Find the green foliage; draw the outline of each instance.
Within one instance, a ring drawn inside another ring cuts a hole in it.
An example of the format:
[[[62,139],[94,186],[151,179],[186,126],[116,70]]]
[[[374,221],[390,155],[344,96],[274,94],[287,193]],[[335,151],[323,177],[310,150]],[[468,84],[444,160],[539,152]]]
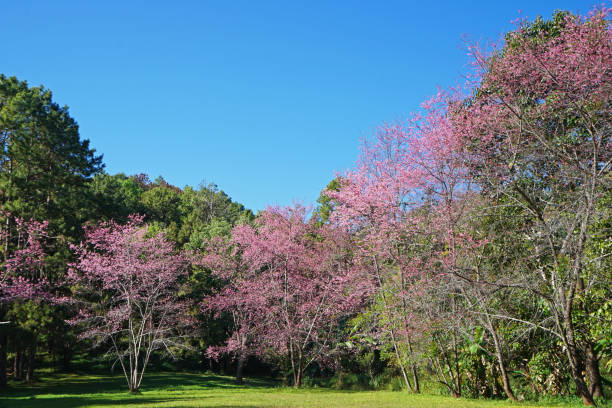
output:
[[[247,223],[253,221],[254,217],[252,211],[247,209],[241,204],[232,201],[229,196],[214,184],[211,183],[207,185],[201,184],[197,190],[187,186],[182,194],[180,207],[183,215],[180,231],[178,235],[178,241],[191,249],[201,249],[203,243],[208,238],[219,235],[227,236],[233,226],[239,223]]]
[[[326,195],[324,191],[339,191],[341,187],[341,178],[335,178],[328,184],[323,192],[319,196],[317,200],[317,205],[314,211],[314,217],[319,224],[327,223],[331,214],[334,210],[336,204],[333,199]]]
[[[546,394],[557,395],[562,394],[570,379],[564,368],[564,364],[560,362],[558,356],[549,351],[542,351],[535,354],[529,361],[527,365],[529,372],[531,382],[537,394],[542,395]]]
[[[96,156],[94,150],[90,148],[88,140],[81,140],[77,123],[70,115],[66,106],[61,107],[54,102],[50,91],[42,87],[31,87],[24,81],[0,75],[0,141],[2,148],[0,155],[0,204],[2,208],[24,219],[49,220],[52,233],[74,239],[80,236],[81,224],[90,216],[91,202],[87,192],[86,183],[103,168],[100,156]]]
[[[568,11],[556,10],[550,20],[537,16],[536,19],[528,24],[523,25],[523,30],[519,33],[523,38],[527,38],[535,42],[542,42],[559,36],[563,27],[565,27],[567,18],[571,18],[573,16]],[[518,47],[521,43],[514,31],[513,33],[506,35],[506,42],[510,48]]]
[[[166,226],[170,226],[171,224],[180,222],[180,209],[179,211],[180,197],[179,192],[167,186],[156,186],[143,193],[141,197],[141,202],[144,208],[144,212],[148,217],[148,221],[159,222]]]
[[[127,217],[131,214],[144,212],[144,208],[141,202],[141,197],[144,191],[143,186],[132,177],[128,177],[122,173],[114,175],[110,175],[102,173],[95,176],[89,184],[90,192],[93,196],[96,207],[96,214],[99,219],[104,220],[110,220],[127,221]]]

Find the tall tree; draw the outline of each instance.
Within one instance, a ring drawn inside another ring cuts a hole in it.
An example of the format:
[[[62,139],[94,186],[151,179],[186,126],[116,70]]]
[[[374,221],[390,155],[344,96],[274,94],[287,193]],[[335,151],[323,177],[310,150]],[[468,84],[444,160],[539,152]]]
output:
[[[3,250],[2,268],[0,271],[0,316],[4,317],[12,304],[17,300],[26,300],[34,298],[41,298],[47,294],[46,289],[47,284],[45,262],[46,254],[42,245],[47,237],[48,222],[41,223],[34,221],[24,221],[7,213],[2,214],[13,222],[7,225],[11,228],[0,228],[0,237],[6,244],[11,246],[11,251]],[[7,367],[7,350],[8,330],[13,326],[10,321],[0,321],[0,386],[5,386],[7,381],[6,373]],[[30,361],[34,360],[32,355]],[[35,346],[30,349],[35,350]]]
[[[0,74],[0,210],[0,222],[3,226],[2,249],[4,259],[13,258],[20,249],[20,237],[12,235],[18,219],[48,221],[48,234],[58,239],[50,240],[47,250],[47,272],[52,275],[62,274],[69,254],[66,242],[80,238],[82,224],[91,214],[91,203],[86,184],[103,167],[100,156],[96,156],[94,150],[90,148],[88,140],[81,140],[77,123],[69,114],[67,106],[61,107],[53,101],[51,92],[43,87],[30,87],[27,82]],[[0,307],[0,321],[7,309]],[[5,354],[0,352],[0,360],[4,359]],[[5,366],[5,360],[0,365]]]
[[[476,74],[478,87],[474,95],[452,113],[457,133],[466,139],[466,152],[473,156],[473,172],[482,188],[493,195],[504,196],[506,202],[521,209],[533,222],[533,228],[524,231],[524,237],[530,240],[536,254],[533,268],[515,275],[516,284],[547,302],[554,321],[553,331],[564,345],[576,388],[586,405],[594,405],[593,398],[583,376],[585,368],[584,349],[574,323],[579,297],[587,295],[597,277],[586,273],[585,263],[591,228],[602,197],[612,187],[608,176],[612,167],[612,120],[610,106],[612,98],[612,28],[608,19],[609,9],[594,11],[586,17],[565,14],[560,16],[559,24],[537,31],[527,24],[508,35],[506,47],[487,55],[477,47],[473,48],[474,63],[479,69]]]
[[[43,87],[31,87],[24,81],[0,75],[0,204],[3,209],[25,219],[49,220],[51,233],[75,237],[79,235],[80,228],[88,207],[86,203],[86,182],[102,168],[101,156],[96,156],[94,150],[90,148],[88,140],[81,140],[77,123],[70,115],[66,106],[61,107],[53,101],[51,92]]]

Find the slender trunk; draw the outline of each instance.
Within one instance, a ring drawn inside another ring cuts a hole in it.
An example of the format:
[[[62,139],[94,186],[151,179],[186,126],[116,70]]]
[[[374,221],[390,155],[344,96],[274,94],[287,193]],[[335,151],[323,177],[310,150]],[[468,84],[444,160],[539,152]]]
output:
[[[19,380],[19,381],[23,380],[24,357],[23,349],[19,346],[15,352],[14,366],[13,375],[15,380]]]
[[[496,331],[494,327],[490,327],[495,347],[496,355],[498,363],[498,367],[501,375],[503,388],[505,392],[509,399],[513,401],[518,401],[518,399],[513,392],[510,384],[509,377],[506,370],[504,357],[499,338]]]
[[[459,354],[455,331],[453,329],[453,351],[454,351],[453,355],[456,375],[455,380],[456,397],[460,397],[462,392],[461,387],[461,373],[459,365]],[[453,297],[453,310],[455,301]]]
[[[509,377],[506,370],[504,361],[502,356],[498,354],[498,364],[502,381],[504,391],[510,400],[518,402],[518,398],[514,394],[510,384]]]
[[[7,384],[7,354],[6,350],[7,348],[7,334],[3,329],[0,333],[0,387],[5,387]]]
[[[24,370],[26,367],[25,349],[21,348],[19,350],[19,363],[17,368],[18,372],[17,371],[17,376],[20,381],[24,379]]]
[[[414,355],[411,342],[410,336],[407,336],[406,342],[407,342],[411,362],[410,363],[410,368],[413,378],[414,388],[411,387],[408,381],[406,381],[408,387],[411,391],[416,393],[420,393],[420,388],[419,384],[417,367],[414,363]],[[409,309],[405,297],[402,296],[402,306],[403,304],[402,318],[404,325],[404,327],[407,331],[409,327],[406,315]],[[406,290],[406,282],[405,275],[401,272],[401,284],[402,290]],[[399,248],[398,250],[398,256],[399,254]]]
[[[407,374],[404,364],[403,360],[400,355],[396,340],[395,339],[393,333],[393,329],[391,329],[392,341],[394,349],[400,370],[405,383],[409,391],[413,392],[413,389]]]
[[[13,376],[17,381],[17,373],[19,362],[19,352],[18,349],[15,353],[15,355],[13,363]]]
[[[395,336],[395,332],[391,326],[390,331],[391,339],[394,350],[398,364],[402,374],[402,376],[407,387],[411,391],[413,391],[412,387],[408,378],[404,365],[403,360],[400,355],[399,350]],[[373,259],[376,271],[377,278],[381,292],[381,294],[384,304],[384,310],[388,312],[389,308],[384,290],[379,268],[376,256],[373,256]],[[390,322],[391,320],[390,315],[388,315]]]
[[[499,378],[498,371],[498,365],[492,363],[491,368],[491,372],[493,380],[493,395],[496,396],[502,396],[503,394],[503,390],[499,383],[498,378]],[[532,386],[533,392],[537,394],[537,392],[534,387],[533,389],[533,384],[531,381],[530,383]]]
[[[35,358],[36,350],[36,340],[34,340],[29,348],[28,353],[27,367],[26,378],[26,382],[32,382],[34,379]]]
[[[245,353],[241,350],[239,354],[238,359],[236,373],[236,380],[235,380],[237,384],[242,384],[244,383],[243,376],[243,369],[245,361]]]
[[[413,382],[414,386],[413,392],[418,393],[420,393],[420,387],[418,375],[418,370],[416,364],[415,365],[413,361],[411,364],[411,370],[413,378]],[[411,357],[411,359],[414,359],[414,356],[412,346],[410,339],[409,337],[407,342],[409,350]]]
[[[132,384],[130,392],[136,392],[138,389],[138,371],[137,366],[136,366],[133,371],[132,376],[132,381],[131,379]]]
[[[288,347],[288,350],[289,348],[291,366],[292,370],[293,382],[294,387],[296,387],[297,381],[297,371],[295,355],[293,348],[293,346],[290,341]]]
[[[62,370],[66,372],[70,371],[70,364],[72,359],[73,353],[73,351],[71,347],[67,347],[63,350],[62,357]]]
[[[593,397],[594,398],[603,398],[603,387],[602,378],[600,374],[599,367],[599,357],[594,349],[594,345],[590,342],[586,345],[586,371],[587,377],[589,384],[589,390]]]
[[[584,348],[586,377],[589,387],[589,391],[594,399],[604,397],[602,380],[599,369],[599,357],[594,349],[594,345],[591,341],[587,341]],[[582,277],[580,277],[577,282],[577,290],[580,294],[584,294],[584,281]],[[590,314],[589,309],[583,300],[579,304],[586,316]]]
[[[414,386],[414,390],[412,390],[416,393],[420,393],[420,387],[417,368],[415,364],[412,364],[411,367],[413,378]]]
[[[439,382],[447,387],[453,397],[461,397],[461,389],[457,387],[458,384],[460,388],[460,380],[458,380],[459,372],[457,372],[455,377],[452,359],[451,351],[438,352],[442,359],[442,363],[438,357],[434,360],[430,360],[437,366],[436,369],[439,378]],[[441,340],[434,335],[434,339],[437,343],[440,350],[444,350]],[[448,379],[445,373],[446,371],[448,374]],[[443,369],[443,364],[447,368]]]
[[[294,387],[296,388],[300,388],[302,384],[304,367],[303,366],[303,360],[301,351],[298,353],[299,359],[296,366],[296,371],[294,375],[295,380],[294,383]]]
[[[458,391],[456,388],[456,385],[453,383],[448,383],[442,382],[449,390],[452,397],[456,398],[460,398],[461,397],[461,393],[459,389]]]
[[[576,387],[577,394],[582,398],[584,405],[589,406],[595,406],[595,404],[590,391],[583,377],[583,373],[585,366],[584,361],[576,346],[573,327],[573,323],[571,320],[571,316],[567,310],[563,317],[564,317],[566,340],[566,352],[570,365],[572,377],[573,377]]]
[[[238,358],[238,362],[236,372],[236,384],[243,384],[244,380],[243,379],[243,370],[246,360],[246,349],[247,337],[241,334],[240,343],[240,348]]]

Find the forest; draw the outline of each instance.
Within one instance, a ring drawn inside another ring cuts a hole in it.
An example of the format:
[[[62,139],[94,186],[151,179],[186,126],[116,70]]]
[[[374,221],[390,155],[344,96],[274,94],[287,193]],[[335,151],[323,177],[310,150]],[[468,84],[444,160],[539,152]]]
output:
[[[147,174],[107,174],[102,155],[92,148],[67,108],[54,103],[51,91],[22,79],[0,75],[0,257],[0,392],[36,383],[47,373],[115,374],[133,395],[147,390],[147,379],[168,372],[233,376],[237,385],[264,378],[295,389],[390,390],[464,398],[509,401],[577,401],[591,407],[612,398],[612,33],[609,8],[601,7],[584,16],[559,11],[549,20],[520,21],[499,46],[469,44],[470,71],[456,87],[440,89],[406,120],[382,123],[363,143],[355,167],[331,177],[316,203],[269,207],[256,213],[235,201],[213,182],[177,188],[161,176],[152,181]]]

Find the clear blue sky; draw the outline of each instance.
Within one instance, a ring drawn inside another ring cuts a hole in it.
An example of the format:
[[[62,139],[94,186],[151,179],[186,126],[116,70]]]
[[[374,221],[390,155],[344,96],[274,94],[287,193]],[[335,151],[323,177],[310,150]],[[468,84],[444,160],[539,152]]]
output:
[[[51,89],[58,104],[69,106],[72,115],[80,124],[81,133],[104,157],[107,173],[148,173],[152,179],[161,175],[176,186],[197,185],[203,180],[214,181],[234,199],[257,211],[268,204],[312,203],[336,172],[350,167],[357,158],[360,137],[370,134],[380,122],[405,117],[439,86],[454,85],[466,70],[462,34],[477,39],[496,39],[513,27],[509,22],[519,15],[549,17],[555,9],[588,12],[589,1],[324,1],[51,1],[5,1],[2,5],[1,41],[2,73]]]

